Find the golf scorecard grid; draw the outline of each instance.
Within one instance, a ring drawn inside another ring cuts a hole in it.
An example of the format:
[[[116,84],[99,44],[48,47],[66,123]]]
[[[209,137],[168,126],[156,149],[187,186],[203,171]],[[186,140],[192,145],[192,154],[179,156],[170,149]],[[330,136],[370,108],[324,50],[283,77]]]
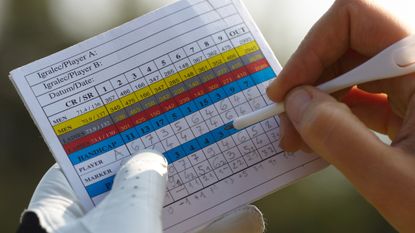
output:
[[[277,116],[240,131],[223,129],[236,117],[254,111],[272,103],[265,94],[265,89],[270,81],[276,77],[281,67],[244,6],[239,0],[183,0],[159,9],[111,30],[52,55],[12,71],[11,78],[55,158],[63,170],[72,187],[86,210],[93,208],[109,193],[117,170],[133,155],[142,149],[153,149],[163,153],[169,162],[167,187],[163,210],[163,227],[165,232],[187,232],[206,223],[235,208],[254,201],[302,177],[321,169],[327,164],[316,156],[302,153],[289,154],[279,148],[279,125]]]

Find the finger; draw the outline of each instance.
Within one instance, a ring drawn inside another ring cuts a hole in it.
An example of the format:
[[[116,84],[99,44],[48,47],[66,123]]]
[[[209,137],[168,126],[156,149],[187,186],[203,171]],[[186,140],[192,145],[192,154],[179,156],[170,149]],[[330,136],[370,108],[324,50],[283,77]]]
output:
[[[81,220],[83,225],[91,232],[118,232],[122,229],[123,232],[130,233],[136,232],[145,233],[162,232],[161,214],[163,202],[165,194],[167,173],[167,162],[163,155],[155,151],[143,151],[133,157],[120,169],[115,178],[113,187],[109,195],[94,209]]]
[[[317,85],[321,84],[330,80],[340,75],[349,71],[368,60],[368,58],[367,57],[362,55],[351,49],[348,49],[346,53],[344,54],[339,58],[332,64],[322,71],[322,73],[318,78],[314,84]]]
[[[367,165],[370,164],[386,164],[391,161],[391,156],[387,155],[388,147],[385,145],[358,120],[344,104],[339,103],[330,96],[312,87],[296,88],[288,95],[285,103],[288,116],[303,139],[315,152],[337,167],[354,182],[362,185],[366,183],[366,178],[379,179],[379,166],[375,169]]]
[[[280,118],[281,122],[281,136],[280,147],[289,152],[293,152],[300,149],[306,152],[310,152],[310,148],[304,143],[298,133],[285,114],[281,114]],[[367,58],[353,51],[348,51],[342,58],[333,65],[326,69],[317,82],[324,82],[333,78],[355,67],[359,64],[366,60]],[[331,94],[337,99],[342,99],[349,91],[350,88],[338,91]]]
[[[279,75],[270,85],[267,90],[268,96],[274,101],[278,102],[282,101],[289,90],[302,84],[313,84],[322,75],[323,71],[338,60],[350,48],[362,55],[367,57],[371,57],[388,46],[410,34],[410,30],[402,25],[383,10],[378,7],[371,1],[357,1],[341,0],[336,2],[322,18],[315,24]]]
[[[375,93],[385,93],[388,95],[388,99],[394,113],[403,118],[405,115],[412,97],[415,92],[415,81],[414,83],[415,74],[409,74],[409,75],[398,77],[396,77],[380,81],[375,81],[367,83],[362,84],[357,87],[368,92]]]
[[[279,116],[280,120],[280,137],[281,135],[280,143],[280,147],[284,150],[289,152],[293,152],[297,151],[301,148],[302,142],[301,136],[298,133],[288,118],[285,113],[284,113]]]
[[[360,88],[353,87],[347,95],[342,98],[342,101],[347,104],[353,113],[368,127],[380,133],[388,135],[392,140],[395,138],[402,125],[402,119],[393,112],[389,104],[388,97],[383,94],[372,94],[359,89]]]
[[[400,148],[409,153],[413,155],[415,154],[415,95],[413,95],[408,105],[408,109],[405,116],[401,129],[398,133],[396,138],[392,143],[393,146]]]
[[[262,213],[260,211],[258,208],[252,205],[249,205],[232,211],[209,225],[204,229],[197,233],[263,233],[265,229],[265,225]]]
[[[404,153],[408,151],[413,152],[415,116],[414,112],[408,113],[408,121],[403,123],[404,128],[406,123],[412,125],[408,130],[408,137],[395,145],[405,150],[396,149],[385,145],[358,120],[345,105],[338,102],[330,96],[312,87],[308,86],[295,89],[288,94],[285,103],[287,115],[306,143],[318,154],[338,168],[357,188],[398,230],[409,232],[409,229],[414,229],[413,216],[415,209],[415,199],[413,195],[415,191],[415,172],[413,168],[415,164],[413,154]],[[404,200],[405,209],[401,208]],[[415,99],[411,106],[415,106]]]
[[[38,185],[30,201],[27,211],[36,213],[39,219],[40,225],[48,232],[54,232],[64,225],[74,221],[84,215],[84,212],[79,201],[78,200],[59,166],[55,163],[44,175]]]

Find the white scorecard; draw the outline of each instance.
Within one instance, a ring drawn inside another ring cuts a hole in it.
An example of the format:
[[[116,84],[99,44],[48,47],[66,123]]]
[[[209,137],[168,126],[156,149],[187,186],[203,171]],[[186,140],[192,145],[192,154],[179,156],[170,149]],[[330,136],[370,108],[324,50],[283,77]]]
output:
[[[232,119],[272,104],[265,94],[265,88],[270,80],[276,77],[281,67],[244,6],[239,0],[182,0],[157,10],[95,37],[10,72],[11,78],[50,149],[86,210],[93,208],[107,195],[111,188],[114,177],[122,164],[138,151],[147,148],[158,150],[164,154],[169,162],[169,175],[163,210],[163,231],[171,233],[187,232],[206,223],[235,208],[254,201],[298,179],[321,169],[327,164],[315,155],[286,153],[279,148],[279,125],[276,116],[242,130],[224,130]]]

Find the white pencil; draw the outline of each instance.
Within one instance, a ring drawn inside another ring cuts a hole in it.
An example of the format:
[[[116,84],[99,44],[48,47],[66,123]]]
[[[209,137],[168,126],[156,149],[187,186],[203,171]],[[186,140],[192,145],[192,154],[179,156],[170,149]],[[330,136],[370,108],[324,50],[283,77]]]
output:
[[[411,35],[395,43],[378,54],[363,64],[348,72],[334,79],[320,85],[317,88],[327,93],[332,93],[339,90],[356,85],[372,81],[396,77],[415,72],[415,35]],[[264,108],[237,118],[232,123],[227,125],[226,129],[231,129],[233,128],[239,130],[243,129],[284,112],[285,110],[283,103],[276,103]]]

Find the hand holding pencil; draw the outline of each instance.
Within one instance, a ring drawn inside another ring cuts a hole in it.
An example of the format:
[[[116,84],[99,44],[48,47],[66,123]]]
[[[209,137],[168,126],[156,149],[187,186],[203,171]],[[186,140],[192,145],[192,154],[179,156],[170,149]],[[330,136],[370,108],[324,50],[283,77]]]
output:
[[[281,115],[281,147],[288,151],[304,150],[313,151],[338,168],[356,187],[361,194],[400,232],[415,232],[415,225],[413,218],[415,210],[415,73],[410,74],[397,78],[375,81],[337,92],[335,96],[342,99],[345,104],[340,103],[330,96],[314,87],[346,72],[370,59],[381,51],[411,34],[411,30],[371,1],[363,0],[356,1],[338,0],[332,7],[315,25],[286,65],[277,79],[272,82],[267,91],[268,96],[275,102],[284,102],[286,113]],[[386,145],[375,136],[369,129],[386,134],[392,139],[392,146]],[[374,71],[385,69],[385,63],[378,63]],[[403,67],[410,67],[412,63],[400,62]],[[414,56],[415,51],[408,49],[409,58]]]

